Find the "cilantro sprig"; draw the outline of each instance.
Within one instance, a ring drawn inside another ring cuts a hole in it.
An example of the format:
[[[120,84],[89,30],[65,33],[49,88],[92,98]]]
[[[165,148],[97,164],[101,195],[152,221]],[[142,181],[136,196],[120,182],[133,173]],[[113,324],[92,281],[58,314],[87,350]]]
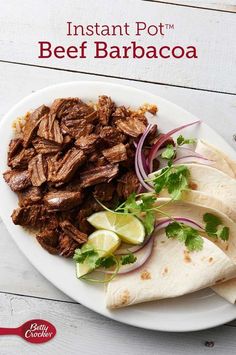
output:
[[[155,217],[155,212],[153,209],[155,201],[156,203],[156,198],[155,194],[148,193],[137,195],[136,193],[132,193],[124,203],[119,206],[118,207],[115,211],[116,212],[132,213],[142,220],[145,230],[148,235],[152,233],[154,229]]]
[[[117,266],[109,279],[103,280],[92,279],[87,275],[80,277],[88,281],[101,283],[110,282],[117,274],[121,266],[124,265],[131,264],[136,262],[137,258],[134,254],[130,252],[127,254],[120,256],[122,257],[117,257],[116,255],[112,254],[102,257],[99,255],[100,250],[95,249],[92,245],[86,244],[79,249],[78,247],[75,251],[73,258],[76,262],[81,264],[86,263],[91,270],[95,270],[101,267],[107,269]]]
[[[165,159],[169,161],[173,161],[171,160],[175,157],[176,151],[174,144],[173,146],[174,142],[173,144],[168,144],[163,152],[162,151],[161,158]],[[186,138],[182,135],[179,135],[176,141],[177,145],[177,146],[181,146],[187,144],[187,145],[194,144],[195,144],[197,140],[194,138]]]
[[[178,165],[180,166],[170,166],[163,169],[162,169],[160,173],[155,175],[153,179],[152,179],[156,193],[160,193],[163,189],[167,189],[168,192],[174,200],[177,200],[181,198],[181,196],[182,192],[188,188],[190,176],[190,172],[187,166],[183,165]]]
[[[199,233],[199,231],[183,223],[180,223],[176,221],[175,221],[171,223],[165,228],[166,236],[169,238],[173,238],[185,244],[185,245],[189,251],[198,251],[202,250],[203,246],[203,240]]]
[[[187,225],[186,224],[177,222],[173,217],[173,222],[168,225],[165,229],[166,235],[169,238],[174,238],[184,243],[189,251],[197,251],[202,250],[203,246],[203,239],[198,230]],[[218,238],[226,242],[229,238],[229,227],[222,225],[221,219],[217,216],[210,213],[205,213],[203,216],[203,220],[205,223],[205,228],[201,231],[204,232],[210,237],[216,239]]]

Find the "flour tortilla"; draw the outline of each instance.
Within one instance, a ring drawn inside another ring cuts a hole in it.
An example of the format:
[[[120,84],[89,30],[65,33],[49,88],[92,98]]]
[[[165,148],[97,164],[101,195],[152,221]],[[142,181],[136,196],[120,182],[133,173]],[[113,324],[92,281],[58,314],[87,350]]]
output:
[[[231,177],[236,179],[236,162],[227,156],[227,155],[208,143],[202,140],[198,140],[196,148],[196,152],[200,154],[209,159],[214,161],[211,166],[216,168],[222,171]],[[236,303],[236,278],[233,279],[216,286],[212,288],[215,292],[224,298],[228,301],[232,303]],[[223,203],[219,206],[220,203],[218,203],[218,209],[222,211],[222,212],[226,214],[235,221],[236,214],[236,210],[233,210],[227,206]],[[197,202],[197,196],[188,196],[188,199],[192,200]],[[215,201],[215,206],[217,205],[217,201]]]
[[[209,166],[198,164],[192,163],[187,165],[191,175],[191,181],[196,185],[194,191],[205,194],[209,196],[209,201],[212,196],[215,200],[219,200],[218,205],[219,210],[221,210],[220,204],[222,204],[224,210],[229,209],[228,213],[230,214],[231,218],[236,219],[236,179],[231,177],[223,172],[215,168]],[[184,200],[190,201],[195,198],[191,190],[184,193],[181,198]],[[161,197],[168,196],[168,192],[164,189],[160,194]],[[206,205],[208,204],[207,197],[206,199]],[[156,174],[154,173],[149,175],[152,176]]]
[[[154,239],[155,243],[152,254],[149,260],[138,270],[128,274],[118,276],[112,281],[108,285],[106,293],[106,304],[108,308],[117,308],[144,302],[179,296],[212,286],[220,282],[233,278],[236,273],[236,233],[236,224],[225,215],[211,208],[191,203],[180,201],[176,201],[166,205],[161,209],[175,217],[190,217],[199,223],[203,223],[202,218],[205,212],[212,213],[220,217],[225,225],[229,226],[230,230],[230,235],[229,242],[221,242],[216,243],[205,238],[203,250],[196,252],[189,253],[183,244],[176,240],[167,238],[164,230],[158,232]],[[162,198],[158,200],[158,206],[166,203],[170,199]],[[157,218],[163,219],[163,215],[157,215]]]
[[[195,151],[205,157],[213,161],[212,165],[211,166],[217,169],[222,171],[233,178],[236,178],[236,161],[235,161],[230,158],[224,153],[219,150],[215,147],[203,140],[199,139],[197,143],[197,145]]]

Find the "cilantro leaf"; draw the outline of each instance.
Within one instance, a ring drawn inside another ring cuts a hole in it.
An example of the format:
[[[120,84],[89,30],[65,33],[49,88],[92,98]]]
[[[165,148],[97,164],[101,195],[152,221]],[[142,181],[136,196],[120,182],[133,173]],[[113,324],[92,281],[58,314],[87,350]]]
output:
[[[142,220],[147,234],[149,235],[153,232],[154,228],[155,220],[155,212],[153,211],[148,211],[147,213],[146,211],[144,218],[143,216],[143,220]]]
[[[166,148],[161,155],[161,156],[163,159],[167,159],[168,160],[173,158],[175,154],[174,146],[172,144],[168,144]]]
[[[122,255],[120,259],[120,261],[121,265],[125,265],[134,263],[135,261],[136,263],[137,257],[132,253],[130,253],[126,255]]]
[[[73,258],[77,263],[84,263],[86,259],[86,265],[87,263],[89,267],[94,268],[96,267],[96,261],[97,261],[99,257],[99,253],[90,245],[89,244],[85,244],[81,249],[77,248],[75,251]]]
[[[223,240],[223,241],[227,241],[229,238],[229,228],[225,226],[222,225],[222,223],[221,219],[217,216],[210,213],[206,213],[203,215],[203,219],[206,224],[205,226],[205,230],[208,235],[209,236],[215,238],[219,238]]]
[[[162,190],[166,185],[168,177],[168,172],[170,171],[171,167],[166,167],[168,168],[163,168],[160,173],[161,174],[156,174],[153,180],[154,187],[156,192],[159,193],[162,191]]]
[[[218,229],[217,234],[217,236],[224,241],[227,241],[229,238],[229,227],[222,226]]]
[[[186,144],[192,144],[196,143],[196,139],[192,138],[186,139],[186,137],[185,139],[183,135],[179,135],[179,137],[177,139],[177,144],[180,146]]]
[[[122,209],[124,213],[132,212],[136,212],[140,211],[140,208],[138,204],[137,205],[136,197],[136,193],[134,192],[131,194],[130,194],[126,201],[121,205],[123,207],[121,208],[121,207],[116,210],[121,209]]]
[[[199,251],[203,249],[203,239],[200,235],[196,234],[198,235],[192,235],[187,237],[185,243],[186,246],[189,251]]]
[[[189,251],[197,251],[202,250],[203,246],[203,240],[196,229],[193,228],[182,223],[179,223],[175,221],[175,222],[170,223],[165,229],[166,235],[168,238],[174,238],[181,242],[183,242]]]
[[[144,212],[149,209],[153,207],[153,205],[156,201],[156,196],[152,194],[143,194],[140,198],[139,202],[140,201],[141,201],[140,206],[139,204],[141,211],[143,211]]]
[[[179,166],[172,166],[161,170],[160,174],[156,175],[153,180],[154,187],[156,192],[160,193],[165,187],[173,199],[180,199],[183,190],[187,189],[189,184],[190,172],[187,166],[181,165]]]
[[[115,256],[111,255],[107,255],[109,256],[98,258],[100,259],[97,259],[96,263],[96,267],[100,267],[99,266],[106,268],[109,268],[117,264],[117,262],[115,258]]]

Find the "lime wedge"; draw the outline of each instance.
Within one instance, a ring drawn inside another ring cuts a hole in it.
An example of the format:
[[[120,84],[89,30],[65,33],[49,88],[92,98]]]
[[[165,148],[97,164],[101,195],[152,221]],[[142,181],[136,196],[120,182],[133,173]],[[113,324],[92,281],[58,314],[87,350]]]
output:
[[[103,257],[108,255],[114,252],[119,246],[121,242],[120,238],[113,232],[108,230],[98,230],[93,233],[88,237],[88,241],[85,245],[91,245],[98,253],[100,257]],[[76,263],[76,274],[78,278],[92,271],[93,269],[87,264],[85,259],[84,263]]]
[[[104,229],[112,231],[118,234],[121,239],[125,242],[131,244],[136,244],[134,245],[140,244],[143,242],[145,235],[145,231],[144,227],[142,223],[139,219],[132,215],[124,214],[118,214],[106,211],[98,212],[92,215],[87,219],[89,223],[97,229]]]

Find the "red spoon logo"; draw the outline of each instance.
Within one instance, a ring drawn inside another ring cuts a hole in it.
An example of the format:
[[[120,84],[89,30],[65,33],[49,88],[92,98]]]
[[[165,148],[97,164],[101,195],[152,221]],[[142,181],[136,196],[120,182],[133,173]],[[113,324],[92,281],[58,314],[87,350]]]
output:
[[[52,339],[56,334],[56,328],[52,324],[47,321],[39,319],[35,319],[28,321],[19,327],[17,328],[0,328],[0,335],[17,335],[21,337],[25,340],[32,343],[43,343],[48,341]]]

